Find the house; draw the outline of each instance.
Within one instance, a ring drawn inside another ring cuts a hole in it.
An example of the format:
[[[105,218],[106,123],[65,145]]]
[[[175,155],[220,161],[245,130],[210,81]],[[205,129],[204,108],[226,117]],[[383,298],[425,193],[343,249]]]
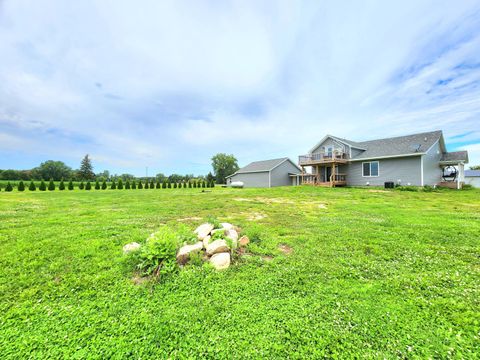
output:
[[[286,157],[284,158],[260,161],[253,162],[242,168],[233,174],[227,177],[227,185],[230,185],[234,182],[243,182],[244,187],[269,187],[291,185],[290,174],[297,174],[302,170],[293,161]]]
[[[480,170],[465,170],[465,184],[468,184],[478,188],[480,188]]]
[[[349,140],[330,135],[326,136],[319,142],[305,155],[299,156],[299,163],[303,171],[296,177],[301,177],[303,184],[330,186],[364,186],[368,185],[383,186],[387,181],[395,184],[421,186],[430,185],[436,185],[460,188],[464,182],[464,166],[468,161],[468,155],[466,151],[451,152],[447,151],[442,131],[434,131],[403,136],[359,142]]]

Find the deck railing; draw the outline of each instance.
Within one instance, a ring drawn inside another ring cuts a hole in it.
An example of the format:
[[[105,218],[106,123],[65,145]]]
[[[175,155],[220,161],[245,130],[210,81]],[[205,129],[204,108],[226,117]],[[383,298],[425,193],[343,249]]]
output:
[[[328,162],[339,160],[348,160],[348,154],[340,150],[336,150],[331,152],[313,153],[299,156],[299,165],[306,164]]]

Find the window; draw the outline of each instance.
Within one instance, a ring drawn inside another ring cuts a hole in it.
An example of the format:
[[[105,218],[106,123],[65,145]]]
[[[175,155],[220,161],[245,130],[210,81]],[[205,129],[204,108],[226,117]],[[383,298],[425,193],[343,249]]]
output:
[[[375,177],[379,176],[379,163],[378,161],[375,161],[371,162],[366,162],[362,163],[363,177]]]

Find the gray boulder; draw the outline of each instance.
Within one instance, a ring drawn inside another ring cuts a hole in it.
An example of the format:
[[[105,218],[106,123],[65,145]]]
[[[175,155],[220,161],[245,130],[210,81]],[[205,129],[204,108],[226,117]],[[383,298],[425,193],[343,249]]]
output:
[[[226,252],[221,252],[223,253],[217,253],[213,255],[210,259],[210,263],[218,270],[227,269],[230,265],[231,260],[230,255],[230,253]]]
[[[205,237],[209,235],[214,228],[214,225],[207,223],[205,223],[196,228],[197,229],[193,232],[198,235],[197,236],[199,240],[203,240]]]
[[[190,258],[190,254],[200,252],[203,248],[203,242],[200,241],[195,244],[191,245],[185,245],[179,249],[179,250],[176,257],[177,259],[178,264],[183,265],[187,263]]]
[[[230,250],[228,246],[226,241],[222,239],[218,239],[220,240],[216,240],[209,244],[206,248],[206,254],[210,256],[217,253],[227,252]]]

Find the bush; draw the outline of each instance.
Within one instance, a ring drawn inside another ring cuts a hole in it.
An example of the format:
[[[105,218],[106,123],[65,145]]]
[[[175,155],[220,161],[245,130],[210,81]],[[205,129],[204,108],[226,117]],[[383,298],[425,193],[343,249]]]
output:
[[[167,182],[165,179],[162,184],[162,188],[165,189],[167,188]]]
[[[148,180],[146,180],[144,185],[144,189],[149,189],[149,184]]]
[[[193,181],[193,188],[197,188],[197,182],[195,181]]]
[[[190,180],[188,183],[188,188],[192,188],[192,183]]]
[[[201,182],[202,188],[206,188],[206,182],[204,181]]]
[[[99,190],[100,188],[100,184],[98,180],[98,178],[95,182],[95,190]]]
[[[91,182],[89,181],[87,181],[85,188],[85,190],[90,190],[92,189]]]
[[[176,272],[178,268],[176,260],[176,252],[179,241],[177,234],[167,227],[163,227],[151,237],[147,241],[141,248],[138,255],[139,261],[137,268],[141,271],[143,275],[150,275],[157,276],[170,274]]]
[[[74,185],[72,180],[70,180],[68,184],[68,190],[74,190]]]
[[[173,184],[173,188],[176,189],[177,188],[177,184],[175,181]]]
[[[470,190],[474,189],[474,186],[470,184],[464,184],[462,188],[462,190]]]
[[[413,186],[398,186],[394,189],[401,191],[419,192],[419,187]]]
[[[103,180],[101,188],[102,190],[106,190],[107,188],[107,184],[106,180]]]
[[[152,179],[150,183],[150,189],[154,189],[155,187],[155,183],[153,179]]]
[[[8,182],[5,189],[6,192],[10,192],[13,191],[13,187],[10,182]]]
[[[33,180],[30,182],[29,189],[31,191],[36,191],[36,186]]]
[[[119,179],[117,188],[120,190],[122,190],[124,187],[122,179]]]
[[[45,180],[41,180],[41,182],[39,186],[39,190],[42,191],[46,191],[46,185],[44,181]]]
[[[110,188],[111,189],[113,190],[116,189],[116,184],[115,180],[112,180]]]
[[[130,181],[127,179],[125,185],[125,189],[131,189]]]
[[[157,180],[155,187],[156,189],[160,189],[161,188],[161,184],[159,180]]]
[[[138,185],[138,189],[143,189],[143,185],[141,180],[139,180]]]
[[[64,189],[65,191],[65,185],[63,179],[60,181],[59,188],[59,190],[63,191]]]
[[[130,188],[135,189],[137,188],[136,181],[134,180],[132,180],[132,187]]]
[[[167,182],[167,188],[171,189],[169,188],[171,188],[171,183],[169,182]]]
[[[23,181],[20,181],[17,187],[17,190],[23,192],[25,190],[25,186]]]
[[[54,191],[55,189],[55,184],[52,178],[49,182],[48,189],[50,191]]]
[[[85,186],[82,180],[79,185],[79,189],[82,190],[83,190]]]

